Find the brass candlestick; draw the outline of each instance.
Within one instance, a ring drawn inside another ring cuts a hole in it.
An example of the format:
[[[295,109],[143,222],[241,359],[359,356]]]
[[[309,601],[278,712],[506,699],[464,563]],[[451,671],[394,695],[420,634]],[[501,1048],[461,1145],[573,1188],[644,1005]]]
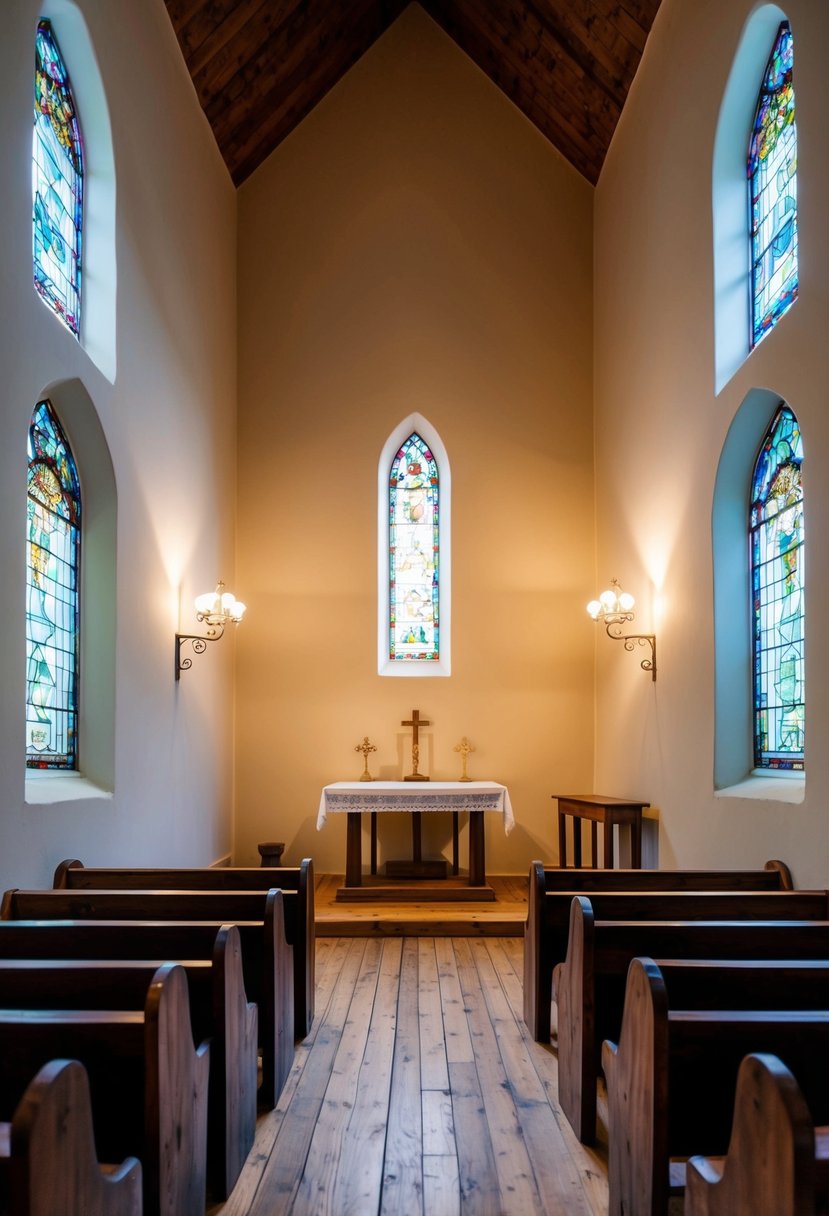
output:
[[[468,782],[472,780],[467,774],[467,758],[469,753],[475,751],[474,746],[469,743],[467,737],[464,736],[459,744],[454,747],[454,751],[460,753],[462,760],[462,774],[459,781]]]
[[[372,752],[376,752],[376,746],[370,743],[368,736],[365,736],[362,743],[355,746],[355,751],[364,754],[364,770],[360,778],[361,781],[372,781],[373,779],[368,768],[368,755]]]

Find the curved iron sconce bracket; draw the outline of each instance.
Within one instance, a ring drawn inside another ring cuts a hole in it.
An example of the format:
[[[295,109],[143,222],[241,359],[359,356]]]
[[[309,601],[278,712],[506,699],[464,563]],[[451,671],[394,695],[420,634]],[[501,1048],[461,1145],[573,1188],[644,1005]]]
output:
[[[223,636],[225,626],[220,624],[214,627],[205,635],[198,635],[179,633],[175,633],[175,679],[179,681],[181,671],[190,669],[192,665],[192,657],[181,658],[181,647],[183,642],[191,642],[194,653],[201,654],[207,649],[207,643],[217,640]]]
[[[634,652],[636,642],[641,646],[649,645],[651,650],[651,658],[646,657],[642,659],[640,665],[642,669],[651,672],[653,681],[655,682],[657,669],[656,656],[656,639],[654,634],[625,634],[621,632],[622,623],[633,619],[633,612],[624,614],[616,614],[612,620],[605,619],[607,635],[614,640],[623,640],[625,651]]]

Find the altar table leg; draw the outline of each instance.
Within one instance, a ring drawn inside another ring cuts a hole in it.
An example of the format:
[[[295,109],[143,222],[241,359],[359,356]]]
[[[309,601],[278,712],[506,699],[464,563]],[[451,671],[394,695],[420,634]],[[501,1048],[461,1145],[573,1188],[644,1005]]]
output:
[[[566,820],[565,815],[562,811],[559,803],[558,816],[559,850],[559,866],[565,868],[567,864],[566,825]]]
[[[484,813],[480,811],[470,811],[469,816],[469,886],[482,886],[486,884],[485,871],[485,850]]]
[[[362,829],[360,812],[354,812],[348,811],[347,816],[346,868],[345,883],[347,887],[361,887],[361,833]]]
[[[591,868],[598,868],[598,825],[595,820],[591,822]],[[607,828],[603,829],[606,833]]]
[[[610,869],[614,868],[614,818],[606,808],[603,831],[604,843],[604,867]]]
[[[370,814],[370,872],[373,877],[377,874],[377,813],[373,811]]]
[[[459,875],[459,813],[456,811],[452,811],[452,831],[453,859],[452,870],[453,876]]]

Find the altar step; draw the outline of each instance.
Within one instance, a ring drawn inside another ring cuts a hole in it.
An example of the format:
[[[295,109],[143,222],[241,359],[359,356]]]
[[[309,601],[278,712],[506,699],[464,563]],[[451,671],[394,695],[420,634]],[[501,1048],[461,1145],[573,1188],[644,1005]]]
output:
[[[334,874],[319,875],[316,888],[316,933],[322,937],[369,936],[481,936],[522,937],[527,914],[527,877],[523,875],[488,875],[488,883],[495,896],[487,902],[462,899],[462,881],[447,879],[438,898],[433,900],[424,897],[428,888],[411,881],[383,879],[381,889],[374,894],[370,885],[359,889],[363,898],[345,901],[336,898],[343,885],[345,876]]]

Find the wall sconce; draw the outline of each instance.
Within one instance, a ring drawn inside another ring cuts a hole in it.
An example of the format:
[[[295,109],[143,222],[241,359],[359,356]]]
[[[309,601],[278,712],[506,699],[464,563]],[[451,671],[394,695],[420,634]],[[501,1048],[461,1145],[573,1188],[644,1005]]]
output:
[[[247,606],[236,599],[234,595],[224,590],[225,584],[220,580],[214,592],[198,596],[194,602],[198,621],[207,623],[208,628],[207,633],[202,635],[175,633],[175,678],[179,681],[181,671],[190,668],[192,664],[192,657],[181,658],[181,644],[189,640],[195,653],[200,654],[206,650],[208,642],[217,640],[222,637],[226,625],[230,623],[237,624],[241,621]]]
[[[627,593],[623,592],[617,580],[612,579],[611,588],[601,593],[598,599],[590,602],[587,606],[587,611],[594,620],[605,624],[608,636],[616,640],[622,640],[626,651],[634,651],[636,642],[641,646],[649,645],[651,649],[651,657],[642,659],[640,667],[652,673],[652,680],[656,681],[656,640],[654,634],[625,634],[621,632],[623,624],[634,620],[634,597]]]

